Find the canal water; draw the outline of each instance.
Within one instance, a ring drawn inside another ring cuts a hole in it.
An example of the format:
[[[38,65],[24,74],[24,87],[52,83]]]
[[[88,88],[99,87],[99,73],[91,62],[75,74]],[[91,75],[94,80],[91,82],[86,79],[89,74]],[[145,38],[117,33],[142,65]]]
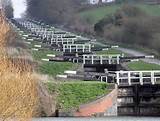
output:
[[[104,118],[39,118],[32,120],[35,121],[160,121],[160,118],[156,117],[106,117]]]

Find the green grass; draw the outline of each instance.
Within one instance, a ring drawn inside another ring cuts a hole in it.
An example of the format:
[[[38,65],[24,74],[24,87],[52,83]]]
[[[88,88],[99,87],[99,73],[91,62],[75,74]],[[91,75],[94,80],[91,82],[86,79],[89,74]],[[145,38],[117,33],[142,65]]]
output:
[[[51,76],[56,76],[58,74],[63,74],[65,70],[73,70],[77,69],[78,65],[78,64],[67,62],[42,62],[44,63],[40,64],[39,69],[40,72],[44,74],[47,74]]]
[[[97,23],[97,21],[101,20],[103,18],[108,15],[115,13],[115,12],[119,7],[120,9],[120,5],[111,5],[113,6],[108,6],[96,8],[89,10],[81,12],[79,14],[82,18],[88,22],[88,23],[93,24]]]
[[[56,91],[58,92],[57,103],[58,101],[59,108],[65,111],[69,111],[69,110],[74,108],[74,109],[78,108],[81,104],[84,104],[92,101],[96,99],[98,98],[96,97],[102,96],[109,93],[111,91],[111,87],[114,87],[105,83],[95,82],[86,82],[80,81],[78,82],[70,82],[58,84],[49,83],[47,84],[48,86],[49,91],[52,93]]]
[[[32,43],[28,45],[28,48],[35,48],[34,45],[41,45],[43,44],[37,41],[29,41],[25,40],[25,41],[30,42]]]
[[[57,55],[61,53],[59,52],[58,52],[50,50],[42,50],[38,51],[32,51],[32,56],[33,56],[35,60],[40,61],[42,62],[39,64],[38,71],[44,74],[47,74],[51,76],[56,76],[58,74],[63,74],[65,70],[74,70],[78,68],[78,64],[67,62],[44,62],[40,60],[43,58],[50,58],[46,56],[48,55],[46,54],[53,54]]]
[[[95,24],[96,23],[100,20],[104,18],[105,16],[113,14],[117,11],[115,10],[117,10],[123,5],[111,5],[109,6],[105,6],[92,9],[80,12],[79,14],[81,18],[82,18],[86,21],[91,24]],[[143,10],[147,13],[154,16],[160,16],[160,5],[152,5],[140,4],[135,5],[137,6]]]
[[[41,50],[37,51],[32,50],[31,53],[34,59],[38,61],[39,61],[43,58],[50,58],[46,56],[48,55],[46,54],[50,54],[57,55],[61,54],[61,52],[53,51],[55,50],[50,50],[49,48],[45,48],[46,45],[37,41],[33,41],[33,43],[32,41],[30,46],[29,44],[29,48],[35,48],[34,45],[42,45],[42,48],[37,48]]]
[[[42,50],[36,51],[31,51],[31,53],[33,57],[36,61],[40,61],[42,63],[39,63],[38,68],[37,68],[40,73],[47,74],[51,76],[56,76],[58,74],[63,74],[65,70],[74,70],[78,68],[78,64],[67,62],[44,62],[40,60],[43,59],[47,59],[51,57],[47,57],[47,53],[48,54],[60,55],[62,53],[60,52],[54,51],[46,48],[42,48]],[[32,42],[32,44],[38,44],[38,42]]]
[[[50,50],[40,50],[38,51],[33,51],[31,52],[33,57],[34,57],[35,60],[41,60],[43,58],[48,58],[47,55],[48,54],[52,54],[57,55],[61,53],[56,51]]]
[[[152,64],[147,63],[142,61],[137,61],[139,62],[131,62],[127,64],[129,65],[127,65],[129,69],[134,70],[160,70],[160,65]]]

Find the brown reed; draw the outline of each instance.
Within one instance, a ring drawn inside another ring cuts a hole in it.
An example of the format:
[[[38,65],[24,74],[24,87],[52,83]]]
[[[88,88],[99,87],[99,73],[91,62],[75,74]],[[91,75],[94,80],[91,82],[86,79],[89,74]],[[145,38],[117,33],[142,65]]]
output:
[[[37,104],[38,102],[37,83],[37,79],[33,77],[33,70],[32,66],[27,60],[21,59],[14,59],[7,54],[6,49],[7,44],[7,40],[9,37],[10,28],[8,24],[5,20],[5,18],[2,12],[0,10],[0,120],[3,119],[3,120],[10,119],[14,119],[26,121],[33,117],[35,113]]]

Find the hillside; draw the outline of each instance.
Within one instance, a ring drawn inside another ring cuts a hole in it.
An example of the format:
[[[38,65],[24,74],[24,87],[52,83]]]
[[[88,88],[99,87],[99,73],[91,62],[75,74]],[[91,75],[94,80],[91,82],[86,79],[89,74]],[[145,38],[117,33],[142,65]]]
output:
[[[100,20],[104,18],[105,16],[110,15],[116,12],[116,10],[117,10],[123,5],[121,4],[117,5],[113,5],[105,6],[97,8],[95,8],[88,10],[83,11],[78,14],[82,17],[80,18],[82,18],[86,21],[91,24],[95,24],[96,23]],[[136,4],[136,6],[137,6],[143,10],[147,13],[154,16],[160,16],[160,5],[154,5],[140,4]]]
[[[112,5],[110,6],[106,6],[95,8],[90,9],[83,11],[79,13],[80,17],[87,21],[88,23],[93,24],[97,23],[97,22],[103,18],[108,15],[110,15],[116,12],[116,10],[120,8],[121,5]]]

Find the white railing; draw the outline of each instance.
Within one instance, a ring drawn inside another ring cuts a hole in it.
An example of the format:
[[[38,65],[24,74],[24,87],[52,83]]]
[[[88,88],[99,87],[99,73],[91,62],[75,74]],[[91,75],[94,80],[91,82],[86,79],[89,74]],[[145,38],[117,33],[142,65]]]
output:
[[[58,44],[60,44],[58,43],[63,44],[74,44],[76,40],[76,38],[56,38],[51,40],[51,44],[55,44],[53,43]]]
[[[63,52],[91,52],[91,45],[89,44],[64,44],[63,47]]]
[[[116,81],[118,85],[131,85],[138,84],[142,85],[147,84],[151,84],[153,85],[158,83],[159,80],[160,82],[160,71],[120,71],[116,72]]]
[[[122,55],[117,54],[113,55],[115,54],[111,55],[83,55],[83,64],[120,64],[120,56]]]

